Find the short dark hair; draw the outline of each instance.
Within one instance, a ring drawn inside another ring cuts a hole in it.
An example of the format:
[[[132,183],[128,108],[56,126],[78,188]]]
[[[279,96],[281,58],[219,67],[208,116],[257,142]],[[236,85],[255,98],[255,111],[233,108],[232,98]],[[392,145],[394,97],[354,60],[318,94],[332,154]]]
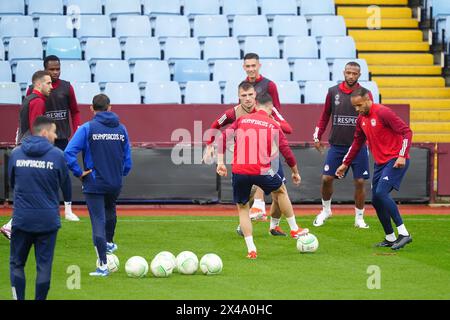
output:
[[[354,61],[349,61],[351,62],[346,63],[345,67],[350,66],[354,67],[358,67],[360,70],[361,68],[360,64]]]
[[[247,91],[252,88],[254,88],[254,85],[253,84],[249,82],[244,80],[244,81],[241,82],[238,87],[238,90],[243,89],[241,90]]]
[[[53,123],[54,125],[55,123],[55,121],[45,116],[38,116],[33,123],[33,127],[32,131],[35,135],[36,134],[40,132],[44,129],[45,129],[49,130]]]
[[[44,60],[43,65],[44,63],[44,67],[46,70],[49,62],[50,61],[58,61],[56,62],[60,63],[60,59],[55,55],[51,55],[47,56]]]
[[[253,59],[259,60],[259,55],[255,53],[248,53],[244,56],[244,60]]]
[[[257,100],[260,105],[262,105],[273,104],[273,100],[271,96],[266,92],[257,96]]]
[[[50,75],[47,71],[43,70],[39,70],[34,73],[32,77],[32,82],[34,85],[36,81],[40,80],[46,76],[50,76]]]
[[[107,111],[107,110],[110,105],[110,100],[108,96],[104,94],[99,94],[95,96],[94,97],[92,103],[93,109],[96,111]]]
[[[351,93],[351,97],[364,97],[369,94],[369,90],[363,87],[360,87],[356,89]]]

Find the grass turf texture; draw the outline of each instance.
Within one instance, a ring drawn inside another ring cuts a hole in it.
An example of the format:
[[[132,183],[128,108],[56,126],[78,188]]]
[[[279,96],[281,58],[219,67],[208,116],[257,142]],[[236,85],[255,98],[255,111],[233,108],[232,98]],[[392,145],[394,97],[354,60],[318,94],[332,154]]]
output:
[[[259,258],[253,261],[245,258],[246,248],[243,239],[236,234],[237,217],[119,217],[115,240],[119,247],[115,254],[120,258],[120,270],[105,278],[92,278],[87,273],[94,271],[96,259],[91,239],[90,221],[83,217],[80,223],[64,222],[59,232],[53,267],[52,281],[48,299],[262,299],[450,299],[450,239],[448,231],[450,216],[406,216],[404,220],[413,238],[413,243],[398,252],[387,248],[374,248],[373,244],[382,240],[382,229],[376,217],[365,217],[371,228],[364,230],[354,228],[352,216],[333,217],[321,228],[312,227],[313,216],[296,218],[303,227],[308,227],[318,237],[320,245],[318,251],[312,254],[299,254],[294,239],[268,236],[268,222],[254,223],[254,236]],[[130,256],[139,255],[150,261],[159,251],[168,250],[176,255],[183,250],[194,251],[200,260],[202,255],[211,252],[216,253],[223,259],[224,269],[220,275],[204,276],[199,269],[195,275],[172,274],[169,278],[154,278],[150,271],[144,279],[128,278],[123,267]],[[0,238],[0,300],[11,298],[9,282],[9,241]],[[27,283],[26,299],[33,299],[35,274],[34,252],[32,250],[26,267]],[[81,271],[81,289],[67,290],[66,282],[71,275],[66,272],[70,265],[78,265]],[[381,273],[381,289],[368,289],[367,282],[370,275],[366,272],[371,265],[379,266]],[[282,227],[287,231],[288,227],[283,218]],[[0,217],[0,224],[6,222],[7,217]]]

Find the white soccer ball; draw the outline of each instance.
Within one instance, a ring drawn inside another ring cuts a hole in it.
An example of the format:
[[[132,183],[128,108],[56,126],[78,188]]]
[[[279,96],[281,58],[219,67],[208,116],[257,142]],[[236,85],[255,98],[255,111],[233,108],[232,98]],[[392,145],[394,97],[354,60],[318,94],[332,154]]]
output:
[[[117,256],[113,254],[108,254],[106,255],[107,259],[107,268],[109,272],[115,272],[119,270],[119,260]],[[97,267],[100,267],[100,262],[97,258],[96,266],[97,264]]]
[[[182,251],[176,258],[177,265],[178,271],[182,274],[189,274],[187,275],[193,274],[197,271],[199,264],[198,258],[197,257],[193,252],[189,251]]]
[[[223,264],[221,258],[216,254],[212,253],[208,253],[203,256],[200,261],[200,268],[205,275],[213,275],[221,273],[223,268]]]
[[[319,243],[317,237],[310,233],[298,237],[297,242],[297,248],[301,253],[314,252],[318,249],[319,245]]]
[[[159,253],[155,256],[155,259],[159,257],[163,257],[171,261],[172,265],[173,272],[177,272],[177,267],[176,258],[171,252],[167,251],[163,251]]]
[[[173,271],[173,265],[172,261],[167,258],[163,256],[156,256],[152,261],[150,267],[152,274],[156,277],[167,277],[171,275]]]
[[[127,274],[129,277],[138,278],[144,277],[147,273],[149,268],[147,261],[142,257],[138,256],[134,256],[130,258],[126,262],[125,266],[125,270]]]

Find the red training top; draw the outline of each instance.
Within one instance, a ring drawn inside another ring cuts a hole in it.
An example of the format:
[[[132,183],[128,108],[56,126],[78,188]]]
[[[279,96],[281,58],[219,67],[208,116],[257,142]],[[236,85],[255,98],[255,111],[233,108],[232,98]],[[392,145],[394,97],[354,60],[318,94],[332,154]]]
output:
[[[267,93],[271,96],[273,101],[273,105],[279,110],[281,110],[281,105],[277,88],[275,83],[274,82],[266,78],[265,78],[261,75],[259,75],[259,76],[255,81],[254,83],[256,84],[260,82],[264,79],[265,79],[269,80],[268,84],[267,85]],[[246,81],[252,83],[247,76]]]
[[[34,122],[37,117],[44,115],[46,108],[46,101],[47,97],[37,90],[33,90],[32,92],[40,97],[32,100],[29,104],[29,109],[28,116],[30,132],[32,131],[33,125]]]

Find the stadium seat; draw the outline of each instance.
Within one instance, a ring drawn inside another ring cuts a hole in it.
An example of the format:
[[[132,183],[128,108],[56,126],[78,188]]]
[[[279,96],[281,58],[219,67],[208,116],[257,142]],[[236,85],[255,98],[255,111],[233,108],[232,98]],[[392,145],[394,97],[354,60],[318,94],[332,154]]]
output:
[[[324,104],[326,97],[329,88],[336,85],[336,83],[331,81],[307,81],[305,87],[305,99],[304,103],[309,104]]]
[[[318,1],[306,0],[301,0],[300,9],[300,13],[302,16],[323,15],[334,15],[335,13],[335,7],[334,0],[322,0]]]
[[[98,15],[85,15],[79,17],[77,22],[75,23],[76,29],[76,34],[78,38],[84,42],[89,37],[104,37],[108,38],[112,36],[112,29],[111,22],[108,16]]]
[[[121,49],[119,41],[117,38],[88,38],[86,43],[85,52],[85,59],[91,63],[101,59],[121,59]]]
[[[12,80],[12,74],[10,64],[6,61],[0,61],[0,82],[11,82]]]
[[[371,91],[374,101],[374,103],[380,103],[380,93],[376,82],[374,81],[360,81],[360,85],[367,89]]]
[[[16,37],[10,39],[9,46],[8,55],[10,63],[12,63],[18,60],[28,60],[37,59],[39,60],[43,58],[43,49],[41,41],[39,38],[25,37]]]
[[[22,98],[21,89],[18,83],[15,83],[7,81],[8,82],[0,82],[0,104],[19,104],[19,106],[22,102]]]
[[[144,59],[155,59],[159,60],[161,56],[161,51],[159,43],[156,38],[144,37],[132,37],[127,39],[124,48],[125,55],[125,59],[130,62],[134,62],[135,60]]]
[[[0,15],[23,15],[25,11],[25,5],[24,0],[10,0],[8,1],[0,1]]]
[[[229,33],[228,21],[225,16],[221,15],[200,15],[195,17],[193,30],[194,32],[194,37],[197,37],[200,41],[204,41],[204,37],[228,37]]]
[[[233,23],[233,33],[232,31],[233,36],[238,38],[238,40],[243,40],[247,36],[269,36],[269,29],[267,20],[264,16],[248,15],[239,15],[235,17]]]
[[[284,45],[283,58],[287,59],[290,62],[296,59],[318,59],[319,53],[318,46],[315,37],[303,36],[296,36],[294,37],[286,37],[284,40]]]
[[[351,61],[357,62],[361,67],[361,75],[359,79],[359,81],[369,81],[369,69],[367,63],[365,59],[336,59],[333,61],[332,72],[332,80],[335,81],[342,81],[344,80],[344,76],[343,74],[345,67],[346,64]]]
[[[104,93],[110,98],[111,104],[141,104],[141,98],[140,91],[136,83],[124,82],[126,83],[108,83],[106,84]]]
[[[258,9],[257,0],[223,0],[223,15],[225,15],[229,18],[231,18],[235,16],[236,15],[257,15],[258,13]]]
[[[207,62],[203,60],[180,60],[175,62],[174,69],[174,76],[173,80],[178,82],[199,81],[209,81],[210,77],[209,67]]]
[[[274,16],[275,15],[297,15],[297,4],[296,0],[285,0],[281,1],[277,0],[262,0],[261,3],[261,11],[262,15],[266,15],[269,18]]]
[[[328,64],[326,60],[318,59],[299,59],[295,61],[294,66],[293,79],[298,82],[302,85],[307,81],[313,80],[316,81],[330,81],[330,74]]]
[[[321,59],[349,58],[356,58],[356,47],[353,38],[349,36],[343,37],[322,37],[320,49],[320,55]]]
[[[267,58],[272,59],[276,59],[280,58],[280,48],[276,37],[247,37],[245,40],[244,50],[244,54],[251,52],[257,52],[261,59]]]
[[[167,38],[165,45],[164,55],[164,59],[169,61],[183,59],[200,59],[200,47],[197,39],[193,38]]]
[[[240,59],[240,50],[238,42],[236,38],[230,37],[225,38],[206,38],[204,46],[204,60],[211,62],[221,59]]]
[[[287,61],[283,59],[265,59],[260,61],[261,65],[260,73],[265,77],[273,81],[291,81],[289,66]]]
[[[165,81],[167,82],[155,82],[147,83],[145,91],[144,103],[148,104],[181,104],[181,93],[180,88],[178,82]]]
[[[102,0],[66,0],[67,2],[67,16],[80,15],[101,15],[102,13]]]
[[[113,82],[131,82],[130,71],[129,66],[127,61],[117,60],[99,60],[96,65],[95,70],[95,81],[100,83]]]
[[[31,83],[32,77],[32,76],[36,71],[44,69],[43,68],[43,61],[41,60],[19,60],[17,63],[14,74],[15,74],[15,82],[20,83],[24,88],[27,84]]]
[[[22,16],[12,15],[10,16],[3,16],[0,21],[0,36],[3,41],[12,37],[34,37],[34,27],[32,17],[28,16]]]
[[[91,71],[89,65],[87,61],[75,60],[61,60],[61,76],[60,74],[61,79],[72,82],[72,83],[77,82],[91,82]]]
[[[149,15],[151,17],[155,17],[156,15],[167,14],[179,15],[180,13],[180,6],[181,8],[180,0],[166,0],[162,1],[152,0],[144,0],[144,13],[145,15]]]
[[[50,38],[47,43],[46,50],[46,56],[52,55],[56,55],[61,59],[69,59],[71,60],[82,59],[82,54],[79,40],[76,38]]]
[[[0,61],[5,59],[5,49],[2,41],[0,41]]]
[[[311,20],[311,35],[317,37],[317,38],[325,36],[346,36],[347,30],[345,22],[343,16],[313,16]]]
[[[241,60],[217,60],[214,65],[213,80],[218,82],[231,81],[235,82],[244,80],[246,78],[246,74],[243,68]]]
[[[127,37],[151,37],[151,28],[149,19],[147,16],[125,15],[118,15],[115,28],[115,37],[119,38],[121,42],[125,42]]]
[[[221,93],[220,88],[218,83],[213,81],[191,81],[186,84],[185,97],[185,104],[221,104]]]
[[[277,81],[276,84],[279,95],[280,103],[285,104],[297,104],[301,103],[301,95],[299,86],[297,82],[293,81]]]
[[[279,38],[280,41],[286,36],[308,36],[308,28],[306,19],[302,16],[275,16],[273,22],[272,31],[272,35]]]
[[[87,83],[75,82],[77,83],[72,83],[77,100],[78,104],[87,104],[91,105],[94,96],[101,93],[100,91],[99,84],[97,83],[90,83],[92,82]]]
[[[37,16],[45,14],[56,15],[62,15],[63,13],[63,0],[28,0],[28,15],[33,16]]]
[[[196,15],[218,15],[220,12],[220,5],[218,0],[210,0],[206,1],[202,0],[184,0],[184,15],[189,17],[190,18],[194,17]]]
[[[167,16],[157,16],[155,23],[155,37],[159,37],[160,41],[165,39],[167,37],[190,37],[190,27],[188,19],[184,16],[169,15]]]
[[[105,8],[105,15],[112,17],[122,14],[133,14],[140,15],[141,13],[141,1],[139,0],[128,0],[124,1],[120,0],[104,0]]]
[[[52,15],[45,15],[39,17],[38,35],[41,39],[45,40],[50,37],[73,37],[73,30],[74,28],[71,19],[66,16],[58,15],[60,16]]]
[[[167,62],[159,60],[137,60],[134,69],[134,82],[139,84],[151,82],[170,81],[170,70]]]
[[[244,78],[241,78],[242,80],[233,81],[231,80],[226,82],[224,90],[224,104],[237,104],[239,103],[238,92],[238,87],[241,82]]]

